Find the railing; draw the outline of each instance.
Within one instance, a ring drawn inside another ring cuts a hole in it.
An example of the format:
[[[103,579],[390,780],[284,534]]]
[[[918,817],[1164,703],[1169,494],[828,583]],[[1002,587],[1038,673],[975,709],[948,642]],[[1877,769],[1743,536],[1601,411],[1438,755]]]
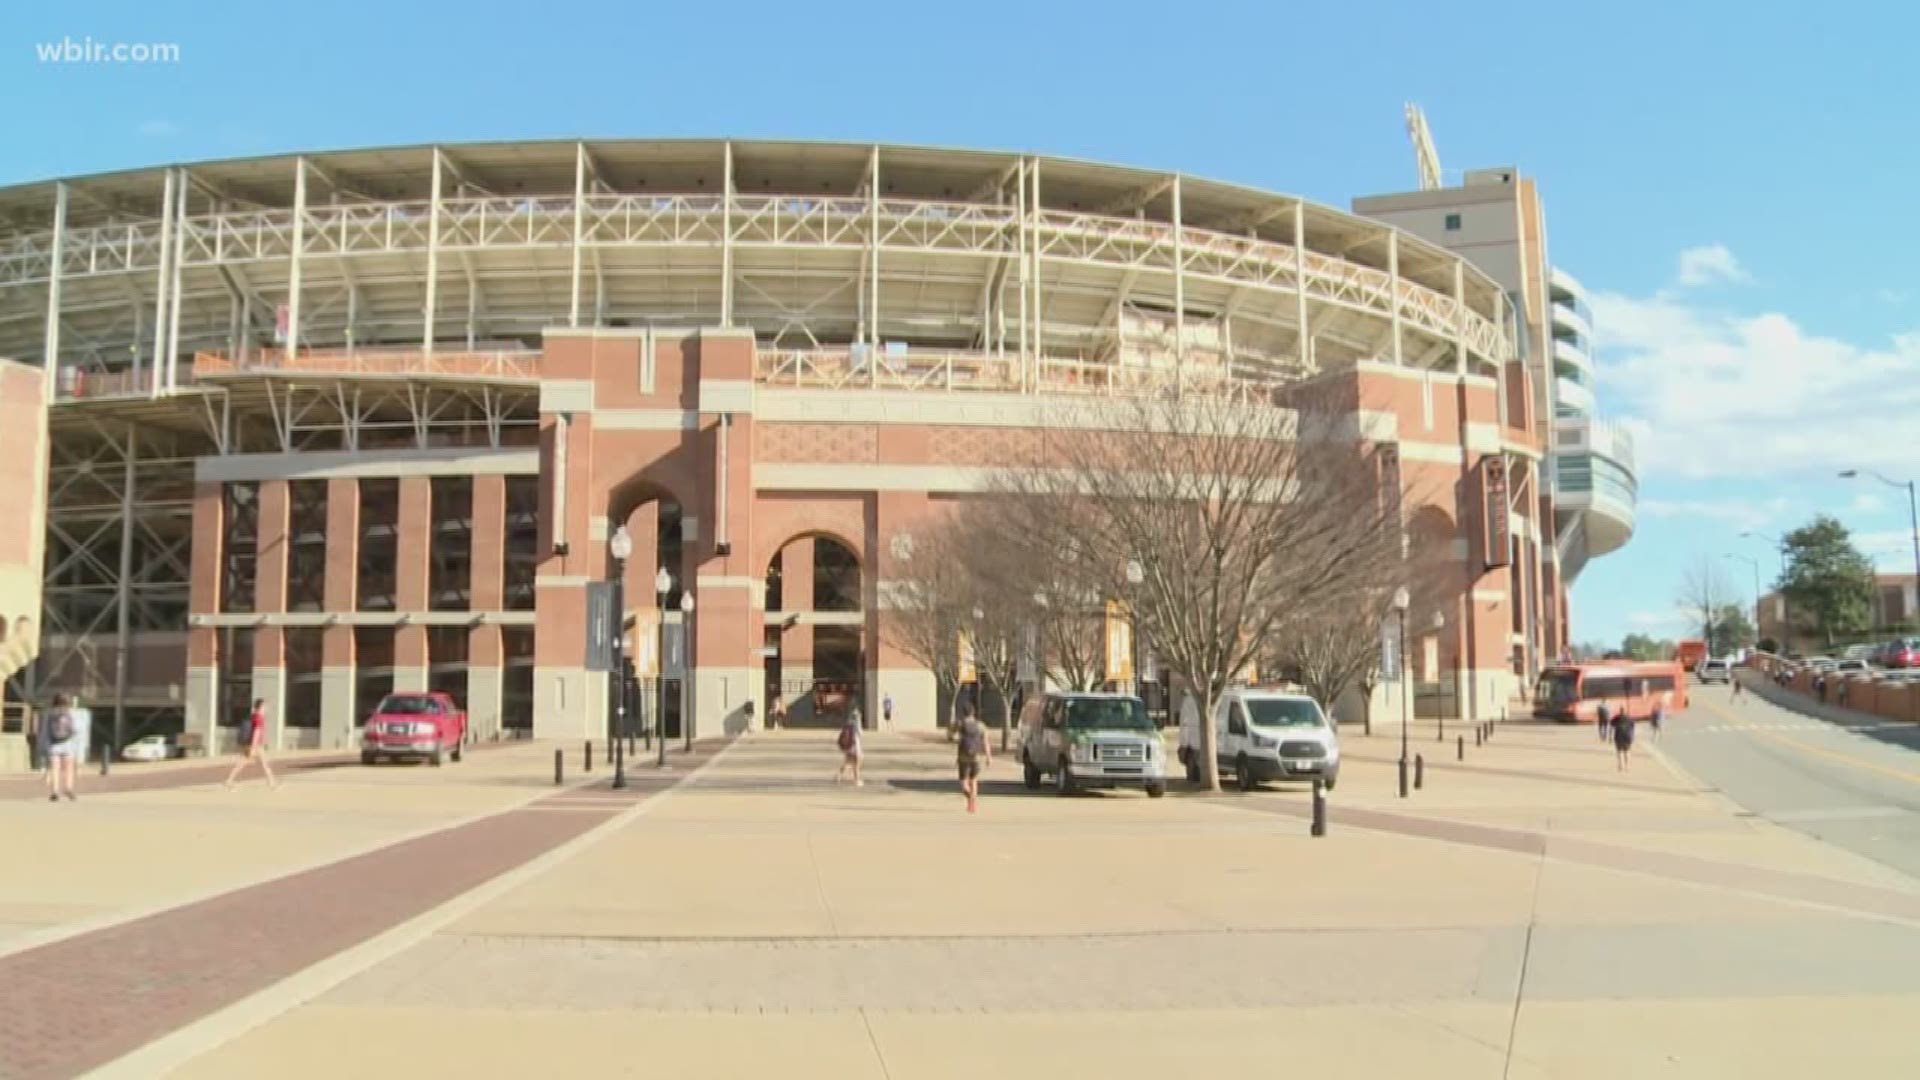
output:
[[[539,353],[530,351],[436,352],[430,355],[421,350],[358,350],[318,349],[300,351],[290,358],[283,351],[267,350],[241,361],[220,354],[198,353],[192,366],[196,378],[259,373],[318,374],[384,376],[442,376],[460,378],[537,380],[539,376]]]
[[[153,374],[151,370],[122,369],[107,371],[90,370],[67,367],[60,370],[57,381],[56,396],[58,400],[71,401],[147,396],[151,393]],[[192,382],[192,374],[189,369],[179,372],[181,382]]]
[[[756,382],[769,388],[923,390],[974,392],[1018,392],[1024,387],[1018,358],[963,351],[914,351],[891,353],[857,348],[761,351],[757,358]],[[1175,372],[1171,367],[1124,365],[1103,361],[1047,357],[1036,362],[1031,385],[1038,393],[1104,396],[1128,396],[1181,391],[1255,398],[1279,384],[1278,380],[1228,370]]]

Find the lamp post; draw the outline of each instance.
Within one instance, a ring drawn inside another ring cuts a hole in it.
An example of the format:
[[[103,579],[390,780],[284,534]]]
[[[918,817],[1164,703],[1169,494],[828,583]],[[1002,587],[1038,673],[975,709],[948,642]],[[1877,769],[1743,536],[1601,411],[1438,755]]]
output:
[[[1792,629],[1789,612],[1786,605],[1785,580],[1787,569],[1787,557],[1784,539],[1778,536],[1749,530],[1741,532],[1739,536],[1744,539],[1762,539],[1774,543],[1781,566],[1781,589],[1780,593],[1781,629],[1779,647],[1782,654],[1791,651],[1791,639]],[[1758,600],[1756,600],[1755,630],[1757,635],[1759,626]]]
[[[682,721],[684,751],[690,754],[693,744],[693,704],[694,645],[693,622],[695,602],[692,590],[683,590],[680,606],[682,612],[683,658]]]
[[[1915,481],[1896,481],[1874,471],[1866,470],[1867,474],[1892,487],[1904,489],[1908,495],[1916,580],[1915,588],[1917,597],[1920,597],[1920,492],[1917,492]],[[1861,475],[1861,470],[1849,469],[1838,474],[1842,478],[1853,479]]]
[[[1135,694],[1140,697],[1144,708],[1144,683],[1140,666],[1140,626],[1138,600],[1140,588],[1144,581],[1144,568],[1137,558],[1129,558],[1125,567],[1125,576],[1128,586],[1128,616],[1130,663]]]
[[[665,614],[667,608],[666,599],[673,586],[673,576],[663,565],[657,572],[654,583],[658,601],[659,620],[656,683],[656,700],[653,719],[644,729],[650,737],[663,720],[666,701],[665,676],[666,635]],[[659,734],[662,756],[664,753],[664,729]],[[659,760],[664,765],[664,755]]]
[[[1723,553],[1722,558],[1748,562],[1752,570],[1754,586],[1753,630],[1756,646],[1759,632],[1760,618],[1760,574],[1758,560],[1750,556],[1733,553]]]
[[[1436,720],[1438,728],[1437,739],[1444,743],[1445,735],[1444,723],[1451,703],[1457,700],[1461,692],[1460,683],[1460,657],[1455,656],[1455,679],[1452,692],[1437,711]],[[1446,620],[1444,612],[1436,609],[1431,622],[1433,632],[1437,637],[1446,629]]]
[[[1410,701],[1410,666],[1406,651],[1406,622],[1411,600],[1409,590],[1403,586],[1397,589],[1392,598],[1392,606],[1395,616],[1400,648],[1399,667],[1399,679],[1402,702],[1402,726],[1401,749],[1398,764],[1398,790],[1400,798],[1407,798],[1409,793],[1408,774],[1410,761],[1409,736],[1411,718]]]
[[[615,628],[612,641],[612,662],[610,676],[610,741],[614,752],[615,770],[611,788],[623,790],[627,786],[624,764],[626,684],[624,575],[625,565],[632,552],[632,539],[625,526],[621,525],[609,539],[608,550],[611,557],[611,589]]]

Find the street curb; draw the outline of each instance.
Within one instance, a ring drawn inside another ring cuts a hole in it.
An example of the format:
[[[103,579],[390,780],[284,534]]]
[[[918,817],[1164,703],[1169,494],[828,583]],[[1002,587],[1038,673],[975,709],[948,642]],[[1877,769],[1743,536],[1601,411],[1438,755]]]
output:
[[[85,1075],[103,1080],[137,1080],[169,1073],[280,1016],[306,1004],[357,975],[426,940],[440,930],[532,878],[577,855],[665,801],[725,758],[744,740],[736,737],[676,784],[641,801],[574,838],[435,907],[179,1029]]]

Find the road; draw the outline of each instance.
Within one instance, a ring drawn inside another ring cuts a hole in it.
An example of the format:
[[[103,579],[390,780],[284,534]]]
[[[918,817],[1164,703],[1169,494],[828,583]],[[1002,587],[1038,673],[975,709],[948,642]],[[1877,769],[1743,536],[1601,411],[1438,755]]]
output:
[[[1726,795],[1747,811],[1920,878],[1920,725],[1894,722],[1848,727],[1795,713],[1747,693],[1735,700],[1727,686],[1694,687],[1691,709],[1671,722],[1659,748],[1686,771]]]

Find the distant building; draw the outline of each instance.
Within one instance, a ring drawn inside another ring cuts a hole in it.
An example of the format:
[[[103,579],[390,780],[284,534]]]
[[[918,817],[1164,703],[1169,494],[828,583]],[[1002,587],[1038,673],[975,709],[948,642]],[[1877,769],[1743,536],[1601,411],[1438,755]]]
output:
[[[1916,595],[1916,575],[1909,574],[1876,574],[1871,623],[1868,629],[1850,636],[1848,640],[1876,640],[1898,634],[1920,632],[1920,596]],[[1784,650],[1804,652],[1826,648],[1827,642],[1809,618],[1798,615],[1784,596],[1777,590],[1765,593],[1759,601],[1758,636],[1780,642]]]

